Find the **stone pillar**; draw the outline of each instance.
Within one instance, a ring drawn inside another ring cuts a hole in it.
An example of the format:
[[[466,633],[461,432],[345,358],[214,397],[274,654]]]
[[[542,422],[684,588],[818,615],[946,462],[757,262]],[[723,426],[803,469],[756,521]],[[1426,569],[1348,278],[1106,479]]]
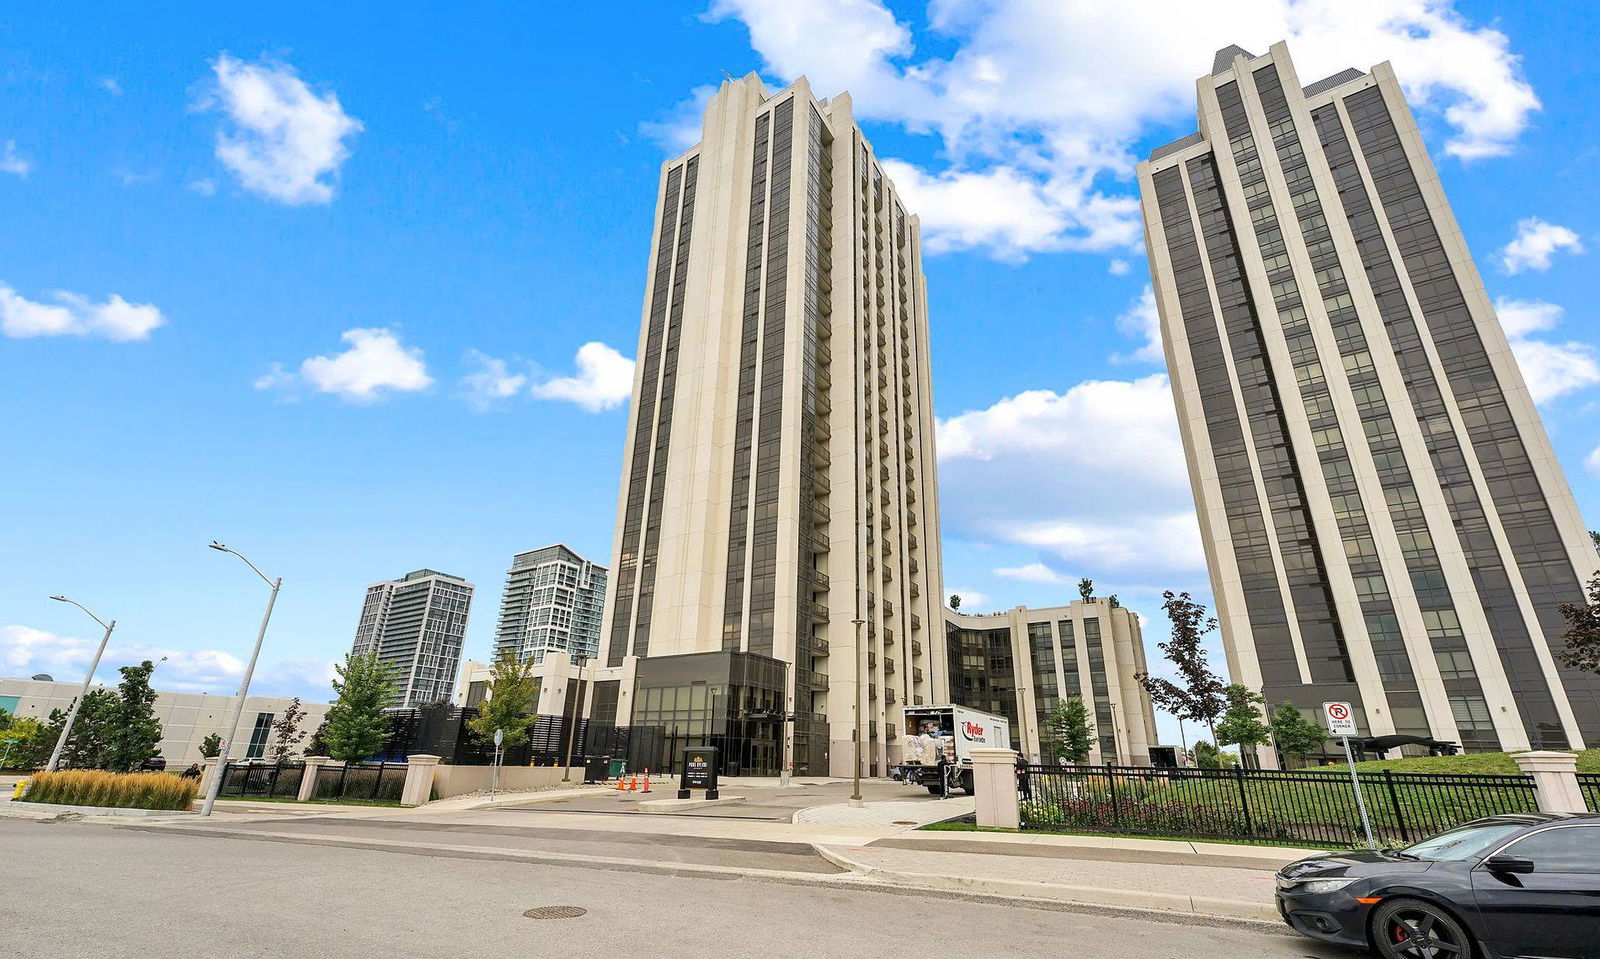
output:
[[[299,791],[297,795],[297,801],[304,802],[309,801],[315,797],[317,779],[321,768],[333,762],[332,757],[320,756],[307,756],[304,760],[304,769]]]
[[[1577,756],[1571,753],[1556,751],[1530,751],[1511,754],[1521,771],[1533,777],[1538,808],[1543,812],[1554,813],[1589,812],[1576,775]]]
[[[1009,749],[979,749],[972,749],[977,826],[1020,829],[1020,814],[1015,765],[1018,753]]]
[[[400,801],[403,806],[419,806],[430,802],[435,771],[442,757],[435,755],[415,754],[407,757],[408,767]]]
[[[208,757],[203,759],[203,769],[199,787],[198,796],[203,797],[209,795],[210,784],[213,777],[219,774],[218,767],[221,757]]]

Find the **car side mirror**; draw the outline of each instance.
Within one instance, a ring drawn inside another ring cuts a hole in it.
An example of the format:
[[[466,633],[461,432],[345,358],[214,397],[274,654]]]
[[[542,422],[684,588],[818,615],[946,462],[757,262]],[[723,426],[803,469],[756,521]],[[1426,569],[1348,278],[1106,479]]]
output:
[[[1496,855],[1484,860],[1484,864],[1491,872],[1511,874],[1528,874],[1535,872],[1535,863],[1530,859],[1522,857],[1507,855]]]

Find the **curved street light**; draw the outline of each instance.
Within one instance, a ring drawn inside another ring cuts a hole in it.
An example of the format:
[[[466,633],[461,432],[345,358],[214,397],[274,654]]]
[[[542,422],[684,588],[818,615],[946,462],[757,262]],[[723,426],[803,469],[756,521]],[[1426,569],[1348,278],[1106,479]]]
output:
[[[207,787],[200,814],[205,817],[210,815],[225,776],[233,737],[238,728],[252,676],[282,581],[281,577],[275,580],[268,577],[247,558],[233,549],[214,540],[208,545],[214,550],[232,554],[240,559],[271,587],[271,593],[250,658],[247,665],[227,724],[224,729],[225,737],[222,741],[217,764],[213,770]]]
[[[81,604],[63,595],[51,595],[50,599],[74,605],[96,621],[104,630],[102,639],[95,653],[78,695],[73,703],[45,771],[55,771],[57,767],[97,668],[116,624],[114,619],[109,623],[105,622]]]

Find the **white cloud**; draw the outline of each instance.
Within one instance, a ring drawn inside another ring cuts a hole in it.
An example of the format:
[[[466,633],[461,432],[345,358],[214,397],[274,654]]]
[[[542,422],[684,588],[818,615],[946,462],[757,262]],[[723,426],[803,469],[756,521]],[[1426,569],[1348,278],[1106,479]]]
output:
[[[1518,222],[1516,236],[1501,250],[1501,264],[1506,273],[1514,275],[1525,270],[1545,271],[1550,268],[1553,254],[1564,250],[1575,254],[1585,252],[1579,234],[1569,228],[1532,217]]]
[[[510,398],[522,392],[529,379],[524,373],[511,373],[505,360],[488,356],[476,350],[470,350],[467,357],[477,368],[462,378],[462,396],[470,406],[480,411],[487,410],[498,401]]]
[[[113,96],[121,96],[124,91],[118,80],[113,77],[104,77],[98,82],[102,89]]]
[[[990,601],[988,595],[977,590],[962,588],[952,588],[949,594],[961,597],[963,611],[969,614],[974,615],[986,610]],[[948,596],[944,599],[948,602]]]
[[[580,347],[575,356],[577,371],[574,376],[553,378],[532,387],[531,393],[538,398],[573,402],[589,412],[597,412],[619,406],[631,397],[634,374],[634,361],[621,355],[618,351],[601,342],[589,342]]]
[[[1596,476],[1600,476],[1600,446],[1597,446],[1588,456],[1585,460],[1585,465],[1589,472]]]
[[[0,172],[13,175],[22,178],[26,178],[32,170],[32,163],[18,154],[15,141],[7,140],[0,152]]]
[[[224,111],[232,124],[217,132],[215,156],[253,193],[291,205],[322,204],[332,201],[340,169],[351,153],[346,141],[364,128],[360,121],[346,114],[336,95],[330,91],[321,96],[313,92],[290,65],[265,60],[247,64],[225,53],[212,64],[216,83],[202,107]]]
[[[674,106],[668,115],[659,120],[639,123],[639,133],[659,144],[672,155],[680,154],[701,140],[703,114],[711,98],[717,91],[718,87],[711,85],[702,85],[692,89],[689,96]]]
[[[1147,285],[1140,296],[1115,322],[1118,331],[1128,336],[1142,340],[1141,345],[1131,353],[1112,355],[1112,361],[1122,363],[1144,363],[1165,364],[1159,315],[1152,288]]]
[[[427,372],[422,350],[402,344],[394,332],[386,328],[357,328],[342,333],[341,339],[349,348],[330,356],[313,356],[303,361],[295,374],[276,364],[254,382],[257,390],[289,389],[303,385],[317,392],[332,394],[353,402],[363,403],[376,401],[394,392],[414,392],[428,388],[434,382]]]
[[[216,186],[215,181],[209,178],[199,178],[188,183],[187,188],[200,195],[208,197],[216,195]]]
[[[1039,389],[1003,399],[986,409],[963,413],[938,423],[942,520],[948,535],[1030,547],[1061,560],[1066,567],[1090,576],[1113,575],[1133,586],[1175,573],[1194,574],[1203,570],[1203,559],[1168,380],[1159,374],[1131,381],[1086,381],[1062,393]]]
[[[1444,152],[1466,159],[1506,153],[1540,105],[1503,33],[1467,20],[1449,0],[1393,0],[1384,4],[1323,0],[1212,0],[1208,2],[1062,3],[1057,0],[936,0],[927,12],[933,43],[919,51],[912,32],[881,0],[714,0],[708,18],[743,22],[768,74],[784,82],[805,73],[819,95],[848,89],[859,117],[940,138],[948,165],[935,171],[897,164],[896,185],[919,194],[915,204],[931,251],[982,247],[1010,261],[1039,251],[1132,248],[1140,228],[1130,182],[1134,145],[1152,126],[1194,122],[1194,79],[1208,70],[1214,50],[1236,43],[1260,54],[1275,40],[1287,39],[1305,81],[1391,59],[1417,113],[1441,119],[1449,133]]]
[[[1501,298],[1495,302],[1495,308],[1535,404],[1543,404],[1569,393],[1600,384],[1600,354],[1592,345],[1574,341],[1559,342],[1534,338],[1531,334],[1551,331],[1562,321],[1564,310],[1559,305],[1543,301],[1530,301]]]
[[[95,679],[101,684],[113,687],[119,680],[118,667],[147,660],[158,663],[151,684],[158,690],[233,694],[246,665],[239,655],[216,649],[184,649],[120,642],[115,633],[101,660]],[[101,638],[65,637],[26,625],[0,625],[0,675],[22,677],[45,673],[62,682],[81,682]],[[251,693],[259,695],[298,695],[310,699],[326,699],[329,695],[334,663],[315,660],[284,660],[260,664],[252,678]]]
[[[1129,262],[1127,260],[1119,258],[1113,258],[1108,265],[1108,272],[1114,276],[1120,276],[1127,275],[1131,269]]]
[[[1058,572],[1041,562],[1036,562],[1017,567],[998,568],[993,571],[997,577],[1031,583],[1058,584],[1069,582],[1069,578]]]
[[[115,293],[99,304],[82,295],[65,291],[55,291],[52,295],[55,303],[45,303],[27,299],[0,281],[0,332],[14,338],[67,335],[84,337],[91,336],[122,342],[146,339],[153,330],[166,322],[158,308],[152,305],[130,303]]]

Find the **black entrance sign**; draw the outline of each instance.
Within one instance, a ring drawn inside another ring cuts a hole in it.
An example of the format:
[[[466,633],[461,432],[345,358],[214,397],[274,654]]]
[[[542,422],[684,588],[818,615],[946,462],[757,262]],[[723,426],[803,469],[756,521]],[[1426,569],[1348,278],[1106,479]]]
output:
[[[681,769],[680,786],[677,795],[679,799],[690,799],[690,790],[697,789],[706,790],[706,799],[717,799],[719,794],[718,790],[717,769],[717,747],[693,747],[684,750]]]

